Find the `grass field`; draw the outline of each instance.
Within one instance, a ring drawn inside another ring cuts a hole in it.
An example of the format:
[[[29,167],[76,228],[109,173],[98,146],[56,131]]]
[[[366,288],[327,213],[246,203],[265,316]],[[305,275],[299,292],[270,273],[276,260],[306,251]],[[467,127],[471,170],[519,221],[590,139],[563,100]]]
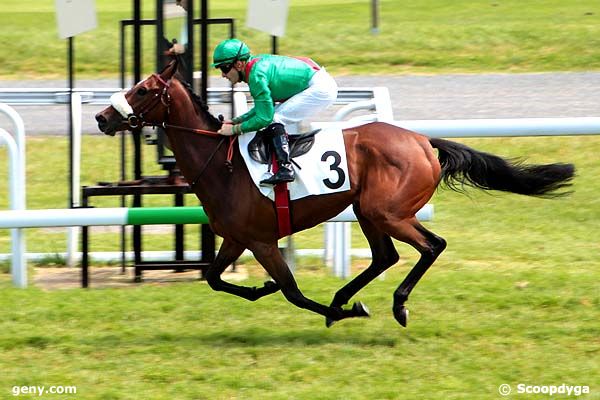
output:
[[[286,36],[280,40],[280,53],[285,54],[299,54],[313,57],[335,74],[354,74],[468,72],[496,71],[501,72],[522,72],[600,70],[600,4],[587,0],[551,0],[522,2],[518,0],[483,1],[479,0],[423,0],[416,2],[401,0],[380,0],[380,35],[370,34],[370,2],[365,0],[337,0],[333,1],[295,0],[290,5]],[[3,45],[0,49],[0,79],[61,78],[66,74],[66,42],[58,38],[53,0],[48,0],[8,1],[0,11]],[[118,73],[119,41],[119,20],[132,18],[132,1],[97,0],[98,28],[75,39],[77,78],[114,76]],[[270,51],[270,38],[265,34],[245,27],[246,1],[233,0],[225,2],[210,1],[209,17],[236,17],[238,36],[248,42],[255,53]],[[152,70],[154,33],[153,28],[144,28],[147,41],[144,49],[147,73]],[[226,28],[214,26],[210,28],[211,47],[228,34]],[[144,1],[144,18],[154,16],[154,1]]]
[[[279,294],[252,304],[212,290],[203,282],[141,286],[131,289],[68,290],[47,292],[34,288],[19,290],[11,288],[9,275],[0,275],[0,365],[7,366],[0,376],[0,393],[9,398],[12,386],[49,385],[77,386],[77,399],[316,399],[497,399],[499,384],[556,385],[590,385],[592,393],[582,398],[600,397],[600,327],[597,322],[600,309],[600,246],[594,235],[600,215],[597,160],[588,156],[600,150],[600,137],[573,137],[569,138],[474,139],[462,141],[476,148],[512,157],[526,155],[533,162],[568,161],[576,163],[578,172],[571,198],[546,200],[471,191],[468,197],[444,189],[435,195],[436,217],[426,226],[447,239],[450,245],[415,290],[408,304],[412,316],[408,329],[402,329],[391,316],[391,294],[417,259],[414,251],[398,243],[402,259],[397,266],[356,296],[370,306],[373,316],[370,320],[345,321],[327,330],[321,317],[293,307]],[[67,141],[56,136],[29,139],[29,208],[63,207],[66,183],[56,179],[67,166],[65,158],[35,157],[48,148],[62,149]],[[318,259],[300,260],[296,277],[307,295],[326,303],[343,282],[328,275]],[[117,139],[87,136],[83,147],[95,155],[84,154],[84,182],[92,182],[117,171],[109,152]],[[64,233],[28,230],[30,252],[64,248]],[[92,250],[117,248],[116,234],[93,234]],[[298,247],[320,247],[321,237],[315,231],[297,235]],[[250,278],[242,284],[257,285],[266,278],[260,268],[247,259]],[[163,235],[145,235],[149,248],[167,248]],[[9,250],[8,235],[0,236],[0,252]],[[354,260],[353,275],[365,267],[366,260]],[[355,247],[366,246],[354,228]]]
[[[598,268],[579,264],[572,267],[544,261],[507,266],[479,259],[476,264],[446,255],[417,288],[410,303],[412,319],[407,330],[400,328],[391,315],[391,293],[401,278],[399,271],[390,272],[384,281],[376,281],[358,296],[371,307],[372,319],[341,322],[328,330],[320,317],[293,308],[279,293],[253,304],[212,290],[204,283],[146,286],[133,289],[42,291],[36,289],[16,290],[1,282],[0,347],[0,394],[10,399],[12,386],[54,385],[77,386],[77,396],[46,396],[42,398],[111,399],[496,399],[500,384],[520,385],[590,385],[592,394],[581,398],[598,398],[600,387],[598,310]],[[340,280],[304,272],[298,278],[307,295],[327,303]],[[515,398],[550,398],[546,396],[522,395]],[[258,284],[260,276],[246,283]]]

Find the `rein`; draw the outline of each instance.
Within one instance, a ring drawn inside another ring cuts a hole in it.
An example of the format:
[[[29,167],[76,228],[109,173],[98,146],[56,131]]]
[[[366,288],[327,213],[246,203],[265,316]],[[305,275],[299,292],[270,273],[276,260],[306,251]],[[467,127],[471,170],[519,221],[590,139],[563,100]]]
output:
[[[159,126],[165,129],[169,128],[179,130],[181,130],[194,133],[201,134],[208,136],[217,137],[224,136],[214,131],[200,129],[192,128],[181,126],[176,125],[168,124],[164,122],[161,124],[152,124],[143,122],[143,126],[152,126],[154,127]]]

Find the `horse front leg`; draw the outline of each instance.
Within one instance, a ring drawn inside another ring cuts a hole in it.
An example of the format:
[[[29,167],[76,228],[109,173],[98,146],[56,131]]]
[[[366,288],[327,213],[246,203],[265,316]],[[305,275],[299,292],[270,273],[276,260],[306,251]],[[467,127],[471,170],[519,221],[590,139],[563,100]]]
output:
[[[239,257],[246,248],[241,244],[225,239],[220,248],[217,257],[208,269],[205,276],[208,284],[214,291],[221,291],[241,297],[251,301],[255,301],[264,296],[277,292],[279,289],[279,285],[272,281],[265,282],[264,286],[259,288],[255,287],[246,287],[226,282],[220,278],[225,269]]]
[[[288,301],[300,308],[306,309],[324,316],[329,320],[334,321],[338,321],[342,319],[354,317],[369,317],[368,311],[361,302],[354,303],[351,309],[347,310],[337,307],[326,306],[310,299],[303,295],[298,287],[294,277],[278,248],[276,243],[255,243],[250,248],[257,260],[275,281],[280,287],[282,292]]]

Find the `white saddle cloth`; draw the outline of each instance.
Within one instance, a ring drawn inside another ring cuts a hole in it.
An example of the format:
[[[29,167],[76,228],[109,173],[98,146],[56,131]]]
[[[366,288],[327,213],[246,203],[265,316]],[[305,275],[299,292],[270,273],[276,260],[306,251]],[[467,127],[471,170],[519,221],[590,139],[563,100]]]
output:
[[[341,128],[328,128],[316,134],[314,144],[309,152],[293,159],[300,167],[292,166],[295,173],[295,181],[288,184],[291,201],[308,196],[334,193],[350,190],[350,184],[344,142]],[[268,170],[268,165],[259,163],[253,160],[248,153],[248,144],[254,137],[256,133],[248,133],[238,137],[239,148],[248,168],[253,181],[263,195],[274,201],[274,191],[272,185],[260,186],[260,181],[272,175]]]

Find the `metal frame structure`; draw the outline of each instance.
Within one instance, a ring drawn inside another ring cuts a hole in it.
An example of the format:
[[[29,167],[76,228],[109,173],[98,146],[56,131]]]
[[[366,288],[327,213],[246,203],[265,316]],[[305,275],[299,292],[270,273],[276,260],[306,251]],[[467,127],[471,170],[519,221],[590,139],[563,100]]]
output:
[[[142,169],[142,130],[132,131],[133,147],[133,180],[126,181],[126,171],[127,161],[125,147],[125,135],[121,141],[121,183],[82,188],[83,198],[82,206],[86,207],[91,196],[121,196],[121,206],[125,206],[125,196],[132,195],[132,207],[142,207],[142,196],[149,194],[174,194],[174,206],[184,206],[184,194],[189,192],[187,185],[180,182],[180,176],[173,157],[165,157],[164,144],[164,132],[159,132],[157,143],[158,162],[168,171],[168,175],[163,177],[144,177]],[[156,0],[156,15],[154,19],[142,19],[141,0],[133,0],[133,19],[120,21],[120,59],[121,86],[126,87],[127,56],[125,39],[127,26],[133,29],[133,49],[132,70],[133,82],[140,82],[142,74],[142,30],[144,26],[154,26],[156,31],[155,50],[156,69],[162,69],[166,45],[164,35],[164,0]],[[202,258],[197,262],[184,262],[184,224],[175,224],[175,261],[154,263],[142,260],[142,226],[136,225],[133,229],[133,238],[135,281],[141,280],[143,269],[171,269],[174,265],[178,271],[184,264],[186,268],[195,266],[202,271],[215,259],[215,237],[208,225],[202,224],[201,237]],[[195,36],[194,27],[200,25],[200,55],[199,60],[202,78],[202,94],[206,99],[208,70],[208,25],[212,23],[228,23],[233,36],[234,19],[208,20],[208,0],[201,0],[200,19],[194,19],[194,0],[189,0],[186,21],[188,45],[185,53],[181,56],[188,67],[183,77],[192,85],[194,66]],[[82,265],[87,268],[88,258],[88,235],[87,228],[82,228]],[[121,230],[122,267],[125,268],[125,229]],[[85,287],[88,282],[82,282]]]

